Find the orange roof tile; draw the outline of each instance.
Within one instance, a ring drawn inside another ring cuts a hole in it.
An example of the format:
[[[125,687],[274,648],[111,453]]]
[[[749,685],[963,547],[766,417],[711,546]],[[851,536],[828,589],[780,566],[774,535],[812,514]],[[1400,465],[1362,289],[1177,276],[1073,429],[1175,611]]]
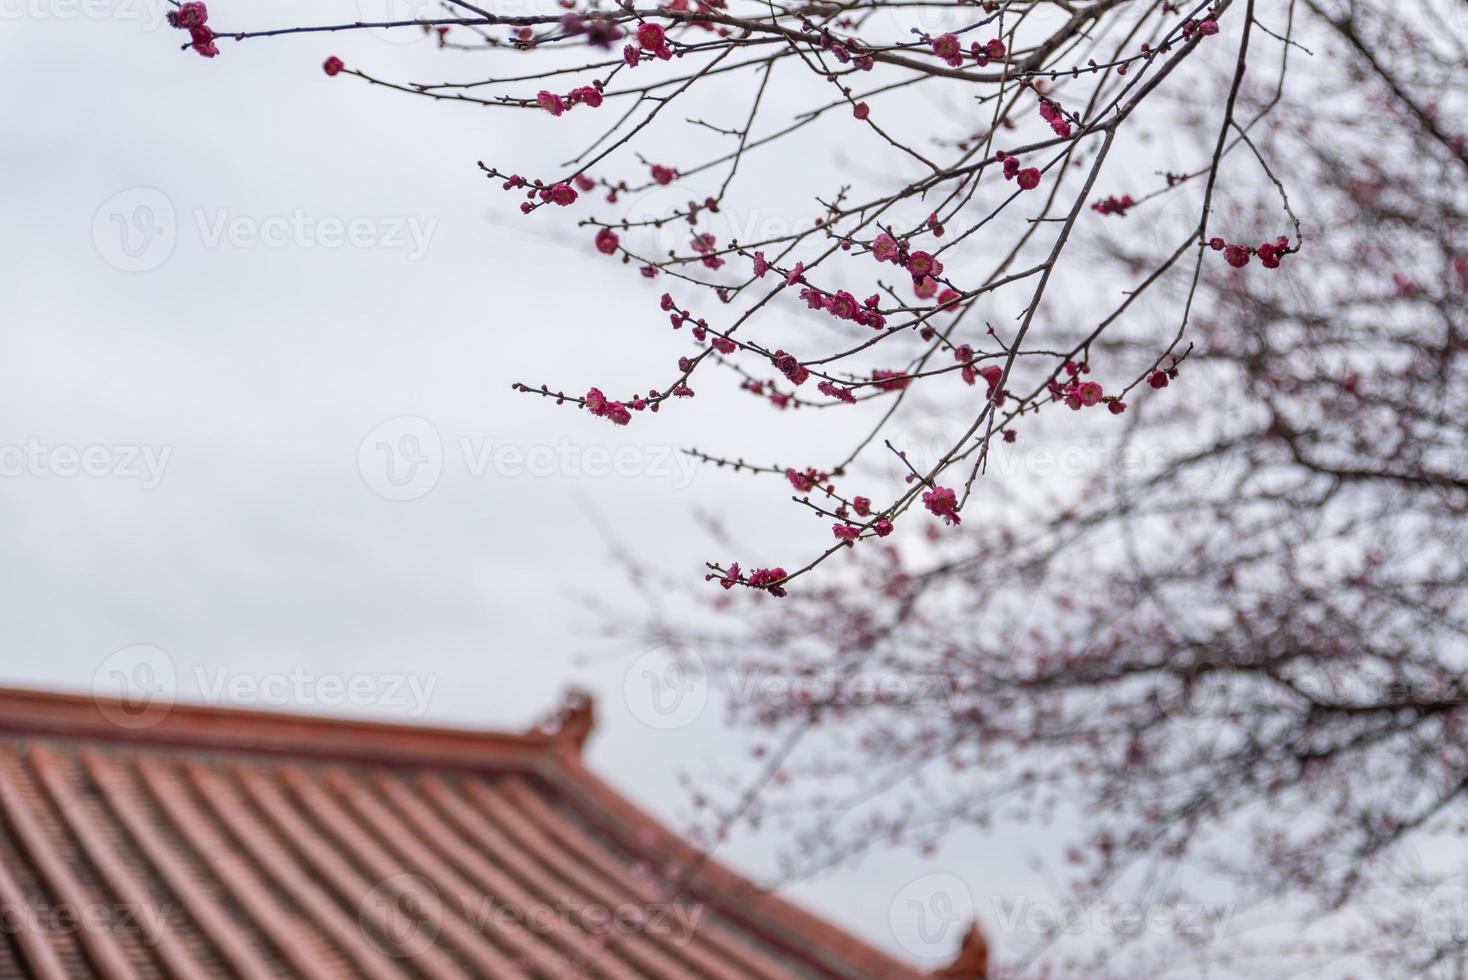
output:
[[[214,976],[336,978],[597,977],[611,980],[858,978],[909,980],[923,975],[710,860],[597,779],[581,762],[579,748],[590,728],[589,702],[572,702],[551,731],[505,734],[182,705],[130,722],[132,706],[104,699],[0,688],[0,903],[9,913],[0,945],[0,980],[11,977],[193,978]]]

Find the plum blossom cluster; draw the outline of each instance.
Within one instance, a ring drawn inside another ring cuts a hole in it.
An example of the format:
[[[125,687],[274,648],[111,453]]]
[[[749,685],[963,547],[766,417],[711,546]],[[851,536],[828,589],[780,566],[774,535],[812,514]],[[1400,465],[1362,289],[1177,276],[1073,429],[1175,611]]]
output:
[[[621,402],[609,400],[599,388],[593,387],[585,394],[584,406],[592,415],[608,419],[618,426],[626,426],[630,421],[631,416],[627,406]],[[639,403],[643,400],[639,399],[633,405],[640,410],[646,405]]]
[[[765,590],[774,597],[781,598],[787,596],[787,591],[779,585],[788,577],[786,570],[782,567],[752,569],[745,582],[752,588]],[[739,565],[735,563],[730,566],[726,576],[720,580],[726,590],[739,581]]]
[[[211,59],[219,54],[212,29],[207,25],[208,12],[205,4],[196,0],[191,0],[182,4],[175,10],[170,11],[165,15],[170,26],[188,31],[191,39],[190,47],[201,56]]]
[[[931,41],[931,50],[950,67],[961,68],[964,63],[964,50],[958,37],[951,33],[945,33]],[[1006,54],[1006,46],[1000,38],[994,38],[982,44],[976,41],[972,42],[968,50],[968,55],[978,66],[982,67],[992,61],[1003,61]]]
[[[791,394],[779,391],[774,381],[763,382],[755,379],[748,379],[741,384],[742,389],[767,400],[775,408],[783,411],[799,403],[794,402]]]
[[[645,22],[638,27],[635,33],[636,44],[629,44],[624,47],[623,58],[628,67],[636,67],[645,56],[665,61],[672,59],[673,54],[667,43],[665,29],[659,24],[652,22]]]
[[[538,180],[531,181],[517,174],[513,174],[506,177],[502,187],[505,191],[518,190],[525,190],[527,200],[519,206],[522,213],[529,213],[541,204],[549,203],[564,207],[573,204],[579,197],[578,187],[582,191],[590,190],[595,186],[594,182],[583,174],[575,177],[571,183],[561,181],[550,184],[546,184]],[[499,176],[497,171],[488,171],[491,176]],[[611,247],[615,251],[615,240]]]
[[[773,362],[775,367],[794,385],[798,387],[808,380],[810,373],[794,356],[782,350],[776,350]]]
[[[967,385],[974,385],[977,377],[983,377],[988,385],[988,398],[994,401],[997,406],[1003,406],[1005,393],[998,388],[1003,376],[1003,368],[996,364],[990,364],[979,368],[975,368],[975,352],[971,345],[964,343],[954,349],[954,357],[960,364],[960,376]]]
[[[1042,97],[1039,106],[1040,116],[1051,126],[1053,133],[1062,138],[1069,138],[1072,134],[1072,126],[1058,102]]]
[[[837,400],[850,404],[855,404],[857,399],[849,387],[827,380],[823,380],[816,385],[819,392]]]
[[[825,484],[831,474],[818,471],[811,466],[802,471],[798,471],[789,466],[785,470],[785,477],[798,492],[807,493]]]
[[[1102,385],[1096,381],[1084,380],[1080,376],[1090,372],[1090,364],[1067,360],[1063,369],[1068,379],[1063,381],[1052,379],[1046,387],[1054,400],[1062,402],[1074,412],[1105,402],[1111,414],[1122,414],[1126,408],[1126,404],[1113,396],[1106,396]]]
[[[871,253],[878,262],[889,262],[905,268],[911,276],[916,296],[920,299],[930,299],[937,295],[940,308],[956,304],[961,295],[950,288],[944,288],[940,294],[938,279],[944,272],[944,265],[935,255],[923,250],[909,251],[908,243],[904,240],[900,241],[887,232],[881,232],[872,242]],[[934,213],[929,218],[929,225],[936,235],[942,236],[942,227]],[[873,304],[877,297],[873,296],[868,302]]]
[[[839,290],[832,294],[827,294],[813,287],[804,287],[799,294],[811,310],[824,310],[834,317],[881,330],[886,324],[885,317],[878,312],[879,296],[874,294],[860,302],[849,291]]]
[[[997,150],[995,156],[996,161],[1002,164],[1003,175],[1006,180],[1014,179],[1021,190],[1028,191],[1038,187],[1041,181],[1042,173],[1038,168],[1033,167],[1023,168],[1019,158],[1009,154],[1002,150]]]
[[[603,49],[609,49],[615,41],[624,36],[624,32],[616,23],[604,16],[583,17],[580,13],[573,11],[564,15],[560,21],[561,30],[568,37],[585,36],[591,46]]]
[[[931,490],[925,491],[921,498],[924,505],[933,515],[942,519],[950,526],[955,526],[961,523],[961,518],[958,512],[958,502],[956,492],[951,488],[940,486],[934,486]]]
[[[595,84],[581,86],[572,90],[564,97],[548,90],[539,90],[535,103],[553,116],[559,117],[578,104],[584,104],[591,108],[598,108],[604,102],[599,79]]]
[[[723,355],[732,354],[737,348],[737,343],[730,338],[712,331],[705,319],[697,318],[689,311],[680,307],[669,293],[663,293],[660,299],[660,308],[670,314],[670,321],[674,329],[678,331],[685,323],[693,323],[692,334],[695,340],[703,343],[712,334],[711,347]],[[692,365],[691,359],[680,357],[679,366],[680,371],[688,371]]]
[[[1137,203],[1129,193],[1120,196],[1110,195],[1103,199],[1092,204],[1090,209],[1102,215],[1110,215],[1125,216],[1128,210]]]
[[[1274,269],[1279,267],[1281,258],[1293,251],[1290,247],[1288,236],[1280,235],[1271,242],[1267,242],[1251,247],[1236,243],[1227,243],[1223,238],[1215,236],[1209,240],[1208,245],[1212,250],[1223,252],[1225,261],[1235,268],[1242,268],[1248,265],[1251,255],[1256,255],[1265,268]]]
[[[779,585],[789,576],[783,567],[752,569],[746,578],[741,579],[741,566],[735,562],[730,564],[721,576],[717,576],[717,581],[726,590],[732,589],[735,585],[743,583],[753,588],[763,590],[777,598],[786,597],[787,591]]]

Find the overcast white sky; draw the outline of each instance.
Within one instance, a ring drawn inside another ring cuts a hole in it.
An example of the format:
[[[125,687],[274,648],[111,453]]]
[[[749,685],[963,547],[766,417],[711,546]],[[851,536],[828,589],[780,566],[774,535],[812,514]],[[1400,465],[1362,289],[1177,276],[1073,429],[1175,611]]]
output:
[[[751,485],[729,474],[690,469],[670,449],[709,442],[706,424],[729,394],[706,382],[704,411],[642,416],[627,430],[510,390],[512,380],[617,390],[664,379],[680,348],[656,308],[657,292],[560,234],[572,224],[560,214],[519,220],[512,200],[476,170],[478,158],[542,173],[567,154],[546,115],[436,105],[321,74],[327,53],[401,77],[448,77],[450,64],[426,42],[404,45],[366,35],[222,45],[214,62],[181,53],[156,0],[0,0],[0,174],[0,446],[1,610],[9,638],[1,682],[88,691],[98,673],[150,663],[171,673],[181,699],[219,698],[220,685],[310,711],[517,729],[552,707],[570,682],[594,688],[602,710],[590,762],[621,791],[676,824],[684,803],[676,772],[742,765],[748,742],[722,730],[715,705],[672,731],[645,724],[623,693],[644,652],[595,641],[573,595],[630,596],[590,514],[594,511],[647,562],[696,576],[709,553],[693,519],[696,508],[760,514],[756,547],[780,540],[797,515],[747,502]],[[956,929],[929,946],[914,938],[906,900],[952,884],[921,877],[933,871],[958,876],[992,929],[997,899],[1044,890],[1024,862],[1050,840],[958,841],[930,860],[888,853],[791,891],[792,896],[896,953],[917,957],[953,947]],[[210,21],[228,27],[355,19],[353,4],[214,3]],[[722,449],[756,456],[783,420],[770,413],[723,434]],[[720,855],[746,871],[761,872],[779,839],[738,840]],[[329,704],[331,678],[369,678],[362,703]]]

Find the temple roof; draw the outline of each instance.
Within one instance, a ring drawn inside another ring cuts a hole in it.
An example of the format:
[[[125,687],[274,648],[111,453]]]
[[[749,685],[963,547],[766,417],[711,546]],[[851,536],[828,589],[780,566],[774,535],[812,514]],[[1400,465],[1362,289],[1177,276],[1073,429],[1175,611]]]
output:
[[[476,977],[745,978],[917,978],[922,974],[825,921],[758,887],[678,837],[601,781],[582,763],[580,747],[591,727],[590,701],[574,696],[549,724],[519,735],[180,704],[138,705],[102,698],[0,688],[0,905],[11,911],[0,944],[0,977],[450,978]]]

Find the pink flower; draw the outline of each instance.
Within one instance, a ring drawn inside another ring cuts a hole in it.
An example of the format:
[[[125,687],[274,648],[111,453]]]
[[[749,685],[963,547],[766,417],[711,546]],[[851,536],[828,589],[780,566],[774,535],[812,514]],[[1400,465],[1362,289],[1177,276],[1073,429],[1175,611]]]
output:
[[[562,182],[552,185],[547,192],[548,199],[559,206],[568,206],[578,198],[578,192],[568,184]]]
[[[1238,244],[1228,244],[1224,251],[1224,256],[1229,265],[1236,268],[1241,268],[1247,265],[1249,261],[1249,254],[1246,248]]]
[[[848,524],[841,524],[839,523],[832,526],[834,536],[839,540],[847,542],[854,542],[860,537],[861,529],[855,526]]]
[[[719,581],[720,585],[726,590],[730,589],[739,582],[740,566],[737,562],[729,564],[726,574]]]
[[[627,425],[630,421],[630,412],[622,403],[607,400],[604,394],[600,389],[594,387],[589,389],[584,399],[585,407],[595,416],[608,418],[616,425]]]
[[[329,56],[323,64],[323,71],[329,76],[335,76],[343,70],[344,64],[340,58],[336,56]]]
[[[208,14],[205,4],[201,2],[185,2],[175,11],[170,11],[167,15],[168,23],[173,27],[187,29],[202,26],[206,23]]]
[[[598,107],[602,104],[603,98],[601,91],[594,86],[587,85],[577,88],[570,93],[573,102],[582,102],[592,108]]]
[[[824,476],[812,468],[807,468],[803,473],[787,467],[785,471],[785,475],[795,489],[801,492],[810,492]]]
[[[942,518],[948,525],[956,525],[960,523],[961,519],[957,511],[958,504],[956,494],[953,489],[935,485],[935,488],[922,494],[922,500],[926,508],[936,516]]]
[[[877,386],[883,390],[900,390],[908,387],[912,379],[905,372],[883,369],[875,369],[872,373],[872,381],[879,382]]]
[[[788,593],[777,584],[787,577],[786,571],[781,567],[774,568],[753,570],[748,577],[748,585],[766,590],[774,597],[785,597]]]
[[[869,115],[869,107],[867,103],[863,102],[857,102],[853,108],[853,114],[856,119],[861,120],[866,120]]]
[[[800,364],[795,357],[781,350],[777,350],[774,363],[777,369],[781,371],[792,384],[798,386],[804,383],[810,376],[809,370]]]
[[[636,31],[637,42],[643,50],[656,51],[664,46],[665,40],[665,32],[662,26],[651,22],[640,24]]]
[[[857,299],[849,292],[842,290],[830,297],[826,303],[826,307],[832,315],[842,319],[852,320],[856,318],[860,309]]]
[[[1100,402],[1103,396],[1103,388],[1098,382],[1088,381],[1078,385],[1076,393],[1083,405],[1092,406]]]
[[[619,243],[619,236],[609,228],[603,228],[596,234],[595,244],[598,251],[603,254],[610,255],[616,253]]]
[[[856,404],[856,397],[847,387],[835,384],[827,380],[823,380],[816,386],[821,393],[846,403]]]
[[[873,524],[873,528],[878,537],[885,537],[891,534],[893,530],[893,526],[890,520],[886,518],[881,518]]]
[[[214,36],[212,31],[209,27],[201,25],[191,28],[191,34],[192,42],[191,47],[202,56],[209,58],[215,57],[219,52],[217,47],[213,40]]]
[[[945,33],[932,41],[932,51],[952,67],[959,67],[962,63],[962,50],[961,45],[957,37],[950,33]]]
[[[924,276],[940,276],[944,268],[942,263],[929,253],[922,251],[917,251],[910,254],[907,265],[909,272],[917,279]]]
[[[787,277],[786,281],[788,285],[792,285],[800,280],[804,272],[804,266],[803,262],[797,262]]]
[[[677,176],[677,171],[671,168],[657,164],[651,165],[651,174],[654,181],[661,185],[666,185],[671,183]]]
[[[852,501],[853,508],[858,516],[865,517],[870,516],[870,511],[871,503],[870,499],[863,496],[855,496]]]
[[[756,277],[763,277],[770,268],[763,252],[758,250],[753,258],[754,273]]]
[[[1092,209],[1103,215],[1114,214],[1120,216],[1124,216],[1129,208],[1136,203],[1130,194],[1119,197],[1110,196],[1093,204]],[[1220,247],[1222,247],[1220,238]]]
[[[896,241],[885,232],[878,235],[873,241],[872,250],[873,257],[880,262],[896,262],[898,258],[898,247]]]
[[[1199,34],[1207,36],[1216,35],[1219,31],[1219,27],[1216,21],[1212,20],[1206,20],[1197,25],[1197,30]]]
[[[1033,189],[1039,185],[1041,181],[1041,173],[1038,168],[1030,167],[1019,171],[1016,175],[1016,181],[1019,187],[1023,190],[1029,190]]]
[[[1167,387],[1169,383],[1169,377],[1164,371],[1156,370],[1151,373],[1148,377],[1148,384],[1155,389],[1159,389]]]
[[[566,111],[567,107],[565,101],[558,95],[547,90],[542,90],[538,92],[536,101],[539,107],[558,117]]]

